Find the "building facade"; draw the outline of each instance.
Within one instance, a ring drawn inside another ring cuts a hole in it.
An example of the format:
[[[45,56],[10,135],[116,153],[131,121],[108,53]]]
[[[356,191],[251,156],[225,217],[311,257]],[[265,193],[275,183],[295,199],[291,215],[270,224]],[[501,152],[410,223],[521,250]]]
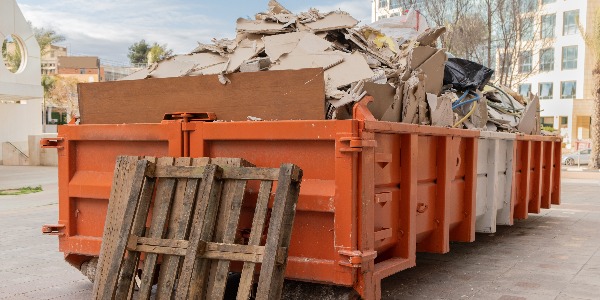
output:
[[[535,26],[540,26],[539,31],[540,39],[550,42],[531,52],[537,55],[522,54],[519,63],[519,70],[529,69],[528,65],[536,66],[535,71],[516,87],[523,96],[530,91],[540,97],[542,127],[559,132],[563,137],[567,148],[588,143],[591,136],[591,112],[594,99],[593,90],[593,54],[586,46],[584,35],[581,30],[585,31],[592,26],[594,21],[593,17],[600,6],[600,0],[541,0],[536,4],[539,19]]]
[[[57,71],[58,61],[58,56],[67,56],[67,48],[62,46],[52,45],[48,45],[42,52],[43,54],[41,58],[41,66],[43,75],[56,75]]]
[[[424,0],[414,0],[409,2],[412,3],[411,7],[402,7],[400,0],[372,0],[372,14],[371,21],[374,22],[387,18],[394,17],[402,15],[404,11],[413,8],[417,10],[423,10]]]

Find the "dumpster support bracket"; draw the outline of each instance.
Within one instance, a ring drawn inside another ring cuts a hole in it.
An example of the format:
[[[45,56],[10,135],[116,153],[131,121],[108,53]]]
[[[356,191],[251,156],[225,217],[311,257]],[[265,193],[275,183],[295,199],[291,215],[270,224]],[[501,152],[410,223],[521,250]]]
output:
[[[354,268],[361,268],[362,264],[374,260],[377,256],[377,251],[366,251],[364,252],[356,250],[355,251],[347,250],[341,250],[337,252],[341,255],[348,257],[347,261],[340,261],[339,264],[343,266]]]

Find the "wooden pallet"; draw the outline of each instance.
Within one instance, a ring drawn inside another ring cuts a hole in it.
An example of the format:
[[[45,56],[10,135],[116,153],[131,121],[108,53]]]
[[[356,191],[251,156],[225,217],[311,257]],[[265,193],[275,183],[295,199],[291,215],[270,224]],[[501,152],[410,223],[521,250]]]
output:
[[[141,281],[135,295],[137,299],[150,299],[152,284],[156,282],[157,262],[162,259],[157,282],[156,299],[223,299],[230,261],[243,261],[243,269],[236,299],[248,299],[253,291],[256,264],[261,264],[256,299],[280,299],[293,220],[298,197],[302,172],[296,165],[284,164],[278,169],[253,167],[243,159],[175,158],[162,158],[121,156],[117,160],[94,288],[95,299],[131,299],[134,294],[134,278],[139,265],[141,252],[146,254],[141,267]],[[235,244],[235,236],[248,181],[260,181],[255,210],[248,244]],[[266,242],[260,245],[267,219],[268,207],[274,180],[277,184],[269,220]]]

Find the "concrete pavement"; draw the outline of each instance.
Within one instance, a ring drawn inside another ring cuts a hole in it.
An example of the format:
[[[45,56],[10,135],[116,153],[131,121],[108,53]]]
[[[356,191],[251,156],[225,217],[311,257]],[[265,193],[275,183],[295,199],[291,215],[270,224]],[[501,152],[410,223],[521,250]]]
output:
[[[439,255],[418,253],[417,267],[404,271],[386,279],[382,283],[383,299],[488,299],[509,300],[532,299],[600,299],[600,179],[571,179],[565,178],[562,187],[562,205],[544,211],[539,215],[530,215],[528,220],[519,221],[512,227],[500,226],[496,234],[478,234],[474,243],[453,243],[449,254]],[[0,196],[0,226],[5,229],[0,234],[0,299],[89,299],[92,285],[83,275],[63,261],[62,255],[58,250],[57,238],[53,236],[43,236],[40,229],[43,224],[57,222],[57,196],[56,167],[10,167],[0,166],[0,189],[42,184],[44,191],[34,194],[15,196]]]

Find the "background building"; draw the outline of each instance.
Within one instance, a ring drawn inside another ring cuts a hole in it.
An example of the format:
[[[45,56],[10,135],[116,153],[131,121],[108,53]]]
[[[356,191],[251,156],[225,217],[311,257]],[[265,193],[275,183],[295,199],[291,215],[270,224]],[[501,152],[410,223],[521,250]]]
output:
[[[76,78],[78,82],[96,82],[103,81],[104,74],[104,70],[100,65],[100,61],[98,57],[94,56],[58,56],[56,75],[63,77],[69,77]]]
[[[57,70],[58,60],[58,56],[67,56],[67,48],[62,46],[52,45],[48,45],[43,52],[44,54],[41,58],[42,74],[47,75],[55,75]]]
[[[41,84],[40,57],[39,58],[40,49],[32,30],[22,14],[15,0],[0,0],[0,37],[2,44],[6,44],[6,50],[2,56],[4,63],[0,64],[0,142],[1,146],[0,153],[0,160],[4,164],[16,164],[27,163],[29,145],[28,140],[30,135],[41,134],[42,130],[42,104],[43,90]],[[17,61],[7,62],[7,53],[16,55],[17,48],[20,55]]]
[[[540,96],[542,126],[552,128],[559,131],[564,138],[568,148],[575,146],[578,142],[587,142],[590,138],[592,105],[594,100],[593,89],[593,54],[587,49],[583,35],[580,31],[580,26],[584,31],[592,27],[594,14],[600,7],[600,1],[595,0],[562,1],[558,0],[540,0],[538,4],[538,10],[541,16],[535,26],[540,26],[540,39],[551,42],[543,44],[542,48],[531,51],[539,55],[522,54],[521,57],[528,57],[519,61],[519,69],[527,68],[529,64],[538,66],[537,71],[533,73],[516,87],[522,95],[530,91]]]
[[[372,14],[371,18],[373,22],[386,18],[398,16],[402,15],[403,11],[412,8],[410,7],[401,7],[401,0],[372,0]],[[425,0],[416,0],[411,7],[417,10],[421,10]]]

